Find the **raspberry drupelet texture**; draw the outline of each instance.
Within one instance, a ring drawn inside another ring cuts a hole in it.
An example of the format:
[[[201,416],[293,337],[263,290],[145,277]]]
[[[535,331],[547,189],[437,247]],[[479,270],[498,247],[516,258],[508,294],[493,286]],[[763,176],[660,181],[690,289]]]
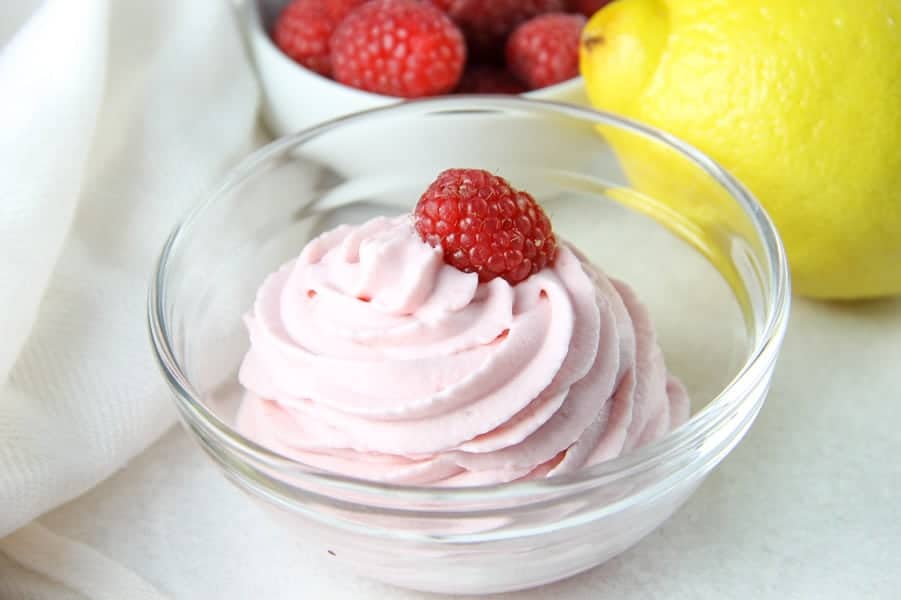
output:
[[[336,28],[351,11],[367,0],[294,0],[283,9],[276,21],[273,32],[273,38],[276,44],[282,51],[296,62],[307,68],[325,76],[331,76],[330,40]]]
[[[560,83],[578,76],[579,70],[579,50],[580,38],[586,19],[581,15],[554,13],[537,17],[519,26],[508,39],[506,53],[508,66],[515,76],[532,90]]]
[[[502,55],[505,39],[516,26],[538,15],[550,12],[560,12],[566,9],[564,0],[428,0],[433,4],[443,10],[459,25],[467,39],[472,54],[486,61]]]
[[[504,179],[483,170],[473,169],[451,169],[442,172],[421,197],[414,211],[415,228],[423,240],[433,246],[442,248],[445,262],[465,272],[477,273],[480,281],[485,282],[500,276],[514,286],[553,262],[557,252],[557,242],[547,215],[530,194],[515,189]]]
[[[428,3],[415,0],[370,0],[355,10],[339,25],[331,39],[331,57],[333,76],[337,81],[362,90],[399,97],[412,98],[444,94],[452,91],[460,79],[466,59],[466,46],[460,30],[443,12]]]
[[[326,9],[335,21],[339,23],[356,8],[369,0],[324,0]]]

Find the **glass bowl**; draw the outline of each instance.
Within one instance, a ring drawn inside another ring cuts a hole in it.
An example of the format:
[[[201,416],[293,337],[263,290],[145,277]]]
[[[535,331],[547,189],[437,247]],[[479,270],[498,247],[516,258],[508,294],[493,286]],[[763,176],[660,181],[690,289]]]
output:
[[[704,155],[665,134],[621,118],[573,106],[519,98],[481,96],[409,102],[338,119],[273,142],[250,156],[175,229],[162,251],[149,295],[149,325],[154,349],[187,430],[231,480],[283,522],[284,532],[360,573],[399,586],[437,592],[484,594],[531,587],[585,571],[627,549],[667,519],[745,435],[764,401],[785,330],[790,299],[786,259],[778,236],[762,208],[734,179]],[[693,402],[691,420],[655,443],[577,473],[540,480],[467,488],[428,488],[374,483],[322,472],[259,446],[231,426],[242,394],[236,371],[249,344],[242,320],[265,276],[298,254],[308,240],[340,223],[359,223],[375,215],[407,212],[440,170],[452,167],[485,167],[529,191],[545,205],[558,235],[571,241],[605,271],[632,284],[652,313],[669,369],[685,383]]]

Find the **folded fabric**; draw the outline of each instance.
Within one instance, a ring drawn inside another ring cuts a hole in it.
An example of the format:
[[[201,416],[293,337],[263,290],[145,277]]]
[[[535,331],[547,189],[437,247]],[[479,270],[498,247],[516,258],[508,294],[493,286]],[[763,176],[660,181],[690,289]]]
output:
[[[44,512],[85,492],[137,454],[171,425],[175,417],[148,347],[145,325],[146,289],[156,255],[174,222],[255,143],[258,90],[243,50],[231,5],[223,1],[183,2],[176,0],[49,0],[0,10],[0,220],[0,512],[0,538],[12,532]]]

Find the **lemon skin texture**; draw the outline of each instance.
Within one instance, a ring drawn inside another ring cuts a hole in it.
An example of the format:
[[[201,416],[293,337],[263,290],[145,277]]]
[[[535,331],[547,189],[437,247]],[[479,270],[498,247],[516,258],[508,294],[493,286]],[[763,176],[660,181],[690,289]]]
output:
[[[582,36],[580,64],[590,102],[597,108],[618,113],[669,132],[710,155],[750,189],[773,219],[786,246],[795,290],[806,296],[838,300],[901,294],[901,0],[629,0],[617,0],[597,13],[587,24]],[[682,166],[650,172],[635,159],[623,165],[635,185],[649,194],[665,196],[675,208],[702,222],[705,210],[693,199],[692,182],[682,181]],[[636,142],[609,137],[616,149],[635,157]],[[654,148],[646,148],[651,161],[669,161]]]

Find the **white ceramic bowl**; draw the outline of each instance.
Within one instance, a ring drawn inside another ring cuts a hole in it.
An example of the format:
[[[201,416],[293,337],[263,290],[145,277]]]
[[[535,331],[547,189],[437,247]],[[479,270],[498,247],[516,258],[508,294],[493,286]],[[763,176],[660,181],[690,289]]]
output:
[[[400,98],[370,93],[349,87],[317,74],[297,64],[274,45],[269,34],[273,21],[288,0],[235,0],[239,20],[263,90],[263,119],[274,135],[284,136],[328,120],[360,111],[402,102]],[[521,95],[530,98],[565,102],[582,105],[588,104],[581,78],[576,79]]]

